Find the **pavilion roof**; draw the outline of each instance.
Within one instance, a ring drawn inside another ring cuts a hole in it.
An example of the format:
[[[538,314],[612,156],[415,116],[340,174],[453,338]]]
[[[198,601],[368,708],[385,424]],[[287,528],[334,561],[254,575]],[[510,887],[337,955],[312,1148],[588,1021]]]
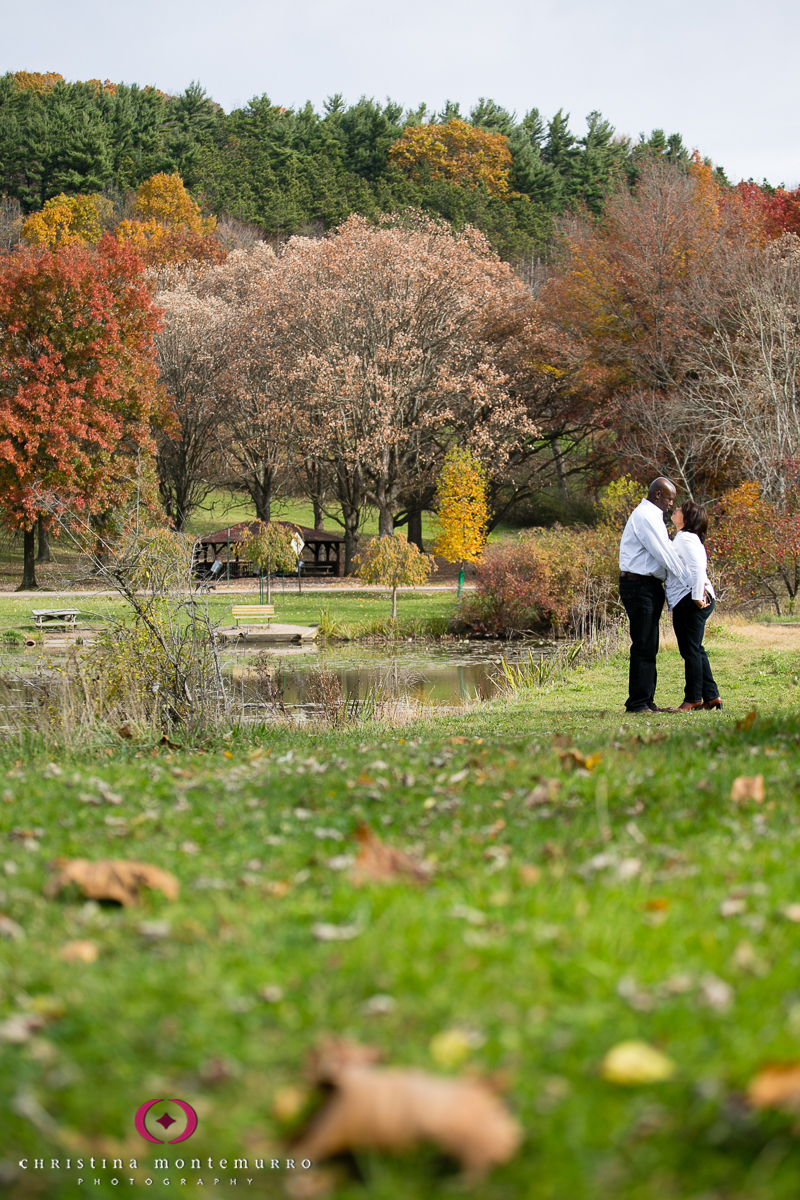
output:
[[[229,540],[231,545],[237,544],[244,540],[247,535],[257,533],[262,522],[257,521],[242,522],[202,536],[198,540],[201,545],[226,545]],[[322,543],[331,543],[336,544],[344,542],[344,534],[317,530],[291,522],[277,520],[269,523],[299,532],[305,544]]]

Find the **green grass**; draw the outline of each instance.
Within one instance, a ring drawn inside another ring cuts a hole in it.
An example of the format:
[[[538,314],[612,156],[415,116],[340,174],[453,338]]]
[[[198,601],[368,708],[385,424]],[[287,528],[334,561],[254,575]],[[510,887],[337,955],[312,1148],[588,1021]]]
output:
[[[277,1158],[291,1129],[272,1112],[276,1092],[303,1083],[302,1058],[320,1032],[334,1031],[378,1045],[390,1062],[434,1069],[429,1041],[443,1029],[464,1025],[479,1034],[467,1065],[479,1071],[503,1070],[526,1139],[520,1154],[478,1189],[485,1200],[790,1200],[800,1189],[800,1151],[790,1115],[751,1113],[741,1099],[748,1080],[765,1062],[797,1060],[800,1034],[800,928],[782,917],[783,906],[800,901],[796,862],[800,834],[797,648],[760,644],[746,626],[714,624],[708,648],[727,708],[725,713],[624,718],[625,659],[606,661],[531,693],[434,717],[402,729],[364,727],[343,733],[249,730],[177,753],[120,742],[104,757],[66,755],[53,769],[19,748],[7,752],[0,812],[2,911],[25,929],[26,941],[0,940],[0,1021],[32,1007],[51,1008],[55,1017],[29,1045],[0,1044],[0,1158],[136,1157],[147,1171],[119,1173],[154,1195],[171,1196],[185,1171],[152,1172],[153,1156]],[[135,858],[172,870],[183,888],[176,904],[152,892],[137,911],[86,906],[76,893],[45,900],[46,862],[59,856]],[[432,884],[356,887],[326,860],[352,848],[355,826],[365,820],[386,839],[425,855],[437,866]],[[364,1183],[344,1182],[336,1194],[348,1200],[418,1200],[452,1193],[452,1185],[432,1151],[423,1148],[406,1159],[359,1155]],[[662,1048],[678,1066],[673,1082],[623,1089],[601,1080],[598,1065],[611,1045],[640,1037]],[[177,1096],[197,1105],[199,1131],[182,1147],[149,1147],[132,1129],[136,1107],[155,1096]],[[74,1196],[76,1173],[2,1169],[12,1198]],[[736,807],[728,797],[735,776],[765,775],[767,802]],[[265,1172],[204,1171],[188,1177],[238,1179],[255,1196],[283,1194]],[[680,701],[682,668],[674,648],[661,655],[659,701]],[[355,921],[365,929],[352,941],[324,944],[312,938],[312,923]],[[74,938],[92,938],[101,951],[94,965],[66,964],[57,953]],[[711,975],[730,984],[734,1002],[724,1011],[703,1004],[702,983]],[[555,802],[529,809],[525,799],[540,778],[561,784]],[[110,1170],[81,1171],[94,1197],[117,1195]],[[638,874],[587,865],[599,853],[639,861]],[[391,994],[397,1006],[382,1018],[366,1015],[363,1003],[377,992]],[[591,771],[575,767],[566,745],[601,756]],[[169,921],[168,936],[149,939],[138,930],[141,921]],[[719,904],[739,890],[746,911],[723,919]],[[671,995],[660,985],[680,973],[693,977],[688,990]],[[458,904],[486,914],[475,926],[451,915]],[[123,799],[120,805],[85,802],[103,793],[96,780]],[[259,999],[264,984],[284,989],[278,1004]],[[538,867],[539,883],[523,883],[522,865]],[[337,830],[343,840],[319,840],[314,829]],[[761,715],[750,727],[735,724],[755,707]]]
[[[298,596],[296,581],[287,579],[283,588],[280,579],[273,584],[272,598],[277,622],[304,625],[318,625],[326,620],[336,635],[349,639],[385,633],[391,629],[391,593],[374,590],[367,592],[304,592]],[[443,632],[458,605],[454,586],[452,590],[436,592],[415,591],[399,593],[398,602],[398,620],[392,634],[399,637],[416,636]],[[41,642],[41,633],[35,630],[31,614],[33,607],[46,607],[54,601],[43,596],[41,602],[0,594],[0,645],[20,645],[26,636],[34,636]],[[88,593],[75,602],[86,616],[81,618],[84,624],[101,626],[106,620],[125,618],[126,608],[123,601],[113,596],[94,597]],[[207,597],[211,619],[222,626],[232,625],[231,610],[233,603],[259,603],[258,581],[254,580],[253,592],[238,592],[234,595],[211,594]]]

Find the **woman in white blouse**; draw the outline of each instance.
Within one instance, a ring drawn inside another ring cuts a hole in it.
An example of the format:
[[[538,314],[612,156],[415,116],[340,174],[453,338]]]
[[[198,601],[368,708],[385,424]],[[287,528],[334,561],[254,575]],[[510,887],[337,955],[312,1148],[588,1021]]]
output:
[[[715,607],[715,593],[707,573],[707,554],[704,546],[708,522],[706,509],[689,499],[672,513],[672,521],[678,531],[671,545],[687,567],[692,579],[691,589],[679,578],[670,571],[667,576],[665,587],[668,606],[672,612],[673,625],[681,655],[685,665],[685,699],[676,711],[722,709],[722,703],[703,644],[705,625]]]

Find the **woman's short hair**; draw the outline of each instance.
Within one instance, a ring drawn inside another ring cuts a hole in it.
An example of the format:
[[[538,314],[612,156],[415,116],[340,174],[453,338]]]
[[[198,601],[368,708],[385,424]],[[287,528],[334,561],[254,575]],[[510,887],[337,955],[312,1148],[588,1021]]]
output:
[[[708,517],[706,508],[689,499],[682,504],[681,509],[683,515],[685,531],[695,533],[699,538],[701,543],[705,543],[708,525]]]

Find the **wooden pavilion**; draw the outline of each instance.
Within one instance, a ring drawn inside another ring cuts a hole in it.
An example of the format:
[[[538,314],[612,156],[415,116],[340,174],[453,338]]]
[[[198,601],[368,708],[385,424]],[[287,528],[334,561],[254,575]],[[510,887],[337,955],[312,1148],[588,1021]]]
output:
[[[240,554],[240,545],[248,534],[257,532],[261,524],[258,520],[233,525],[201,537],[196,544],[196,574],[201,577],[209,576],[214,561],[220,561],[224,567],[224,574],[220,572],[220,577],[239,578],[257,576],[259,569]],[[302,553],[302,572],[305,577],[344,576],[345,554],[344,535],[305,527],[287,521],[275,521],[271,524],[299,533],[305,544]]]

